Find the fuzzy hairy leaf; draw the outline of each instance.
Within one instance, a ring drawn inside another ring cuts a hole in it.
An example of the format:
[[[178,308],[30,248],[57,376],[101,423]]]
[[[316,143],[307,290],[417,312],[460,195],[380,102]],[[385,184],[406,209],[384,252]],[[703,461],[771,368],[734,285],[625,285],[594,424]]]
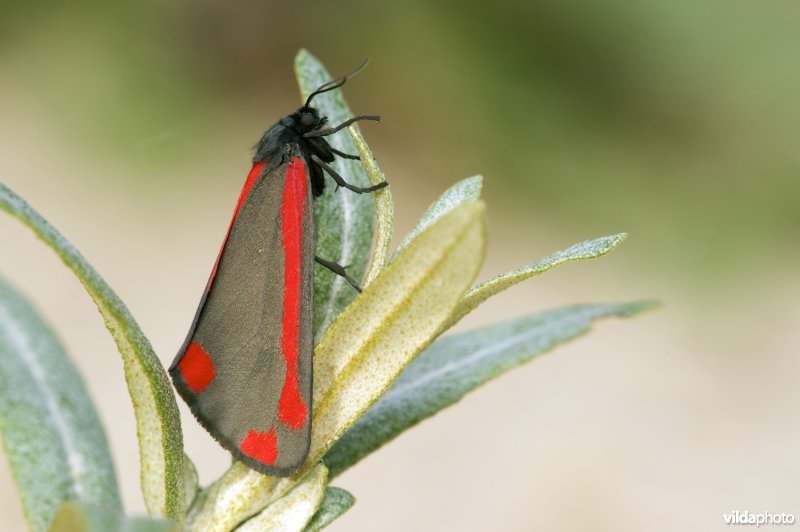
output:
[[[624,233],[584,241],[564,250],[559,251],[541,260],[506,273],[484,282],[472,288],[463,298],[443,330],[449,328],[490,297],[499,293],[529,278],[545,272],[559,265],[570,262],[596,258],[604,255],[612,250],[628,236]]]
[[[328,471],[324,463],[318,462],[295,487],[284,496],[268,506],[265,510],[243,524],[237,531],[242,532],[259,532],[269,530],[278,530],[287,532],[302,531],[316,513],[322,502],[326,491]]]
[[[404,431],[437,412],[461,399],[465,394],[502,373],[589,331],[593,320],[609,316],[628,317],[653,306],[649,301],[625,304],[609,305],[581,305],[550,311],[468,332],[439,339],[410,363],[388,392],[333,446],[324,459],[333,478]]]
[[[19,219],[50,247],[73,272],[83,285],[97,306],[121,354],[126,379],[136,418],[141,464],[141,485],[145,503],[151,515],[178,520],[182,519],[184,512],[183,444],[178,408],[169,378],[146,337],[121,299],[76,248],[36,211],[15,193],[0,183],[0,208]]]
[[[356,502],[355,497],[346,490],[336,487],[328,487],[325,492],[324,498],[318,510],[306,527],[305,532],[316,532],[323,529],[337,519],[353,506]]]
[[[348,272],[356,279],[361,279],[366,270],[373,239],[374,202],[371,194],[357,194],[346,189],[336,190],[336,185],[326,173],[326,184],[324,194],[314,200],[315,221],[318,233],[317,256],[348,266]],[[321,266],[316,264],[314,282],[314,326],[316,343],[341,312],[355,297],[356,293],[346,280]],[[303,102],[316,88],[333,79],[319,60],[305,50],[300,50],[295,57],[295,70]],[[353,116],[344,99],[341,90],[336,89],[316,96],[312,103],[331,125],[336,125]],[[337,157],[332,166],[348,183],[364,187],[370,184],[367,175],[359,161]],[[356,154],[356,146],[348,132],[344,130],[326,138],[335,149],[351,154]]]
[[[188,456],[184,454],[184,487],[185,501],[184,508],[190,508],[200,489],[198,472],[194,464]]]
[[[428,208],[412,231],[407,235],[398,247],[395,253],[396,254],[411,242],[414,238],[442,216],[446,214],[458,206],[466,202],[473,201],[477,201],[481,196],[483,176],[477,175],[460,181],[450,187],[432,204]]]
[[[79,499],[122,510],[114,471],[105,435],[96,411],[79,374],[56,337],[44,321],[19,293],[0,280],[0,434],[18,489],[30,531],[45,531],[59,507],[68,500]]]
[[[65,503],[58,511],[49,532],[179,532],[179,526],[171,522],[146,518],[137,518],[127,517],[118,510],[80,502],[74,501]]]
[[[204,504],[189,516],[190,527],[199,530],[226,530],[246,519],[289,491],[305,473],[356,420],[381,396],[417,353],[426,347],[446,320],[478,272],[485,253],[485,208],[482,202],[469,202],[458,207],[438,220],[409,244],[345,310],[327,332],[315,350],[311,445],[306,464],[295,476],[281,479],[263,476],[238,463],[209,488]]]
[[[363,286],[368,285],[377,275],[389,260],[393,228],[394,212],[392,197],[389,186],[375,192],[375,202],[377,226],[376,232],[377,236],[370,262],[363,280]],[[362,163],[373,186],[385,181],[385,177],[379,168],[363,137],[355,126],[350,126],[349,131],[356,145]]]
[[[310,455],[312,460],[319,459],[342,434],[380,397],[414,357],[431,342],[438,326],[445,321],[482,264],[485,251],[485,208],[481,202],[470,202],[459,207],[441,218],[409,244],[352,305],[347,308],[322,340],[315,353],[314,411]]]

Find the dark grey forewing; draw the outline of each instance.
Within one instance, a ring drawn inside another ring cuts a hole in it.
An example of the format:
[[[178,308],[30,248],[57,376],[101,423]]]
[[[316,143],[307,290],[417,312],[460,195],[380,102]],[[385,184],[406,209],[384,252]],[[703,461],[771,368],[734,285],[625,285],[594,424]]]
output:
[[[284,300],[284,253],[281,228],[281,207],[288,163],[269,170],[257,180],[233,223],[221,253],[215,276],[200,308],[188,340],[200,345],[211,358],[215,372],[213,380],[202,392],[195,393],[183,382],[179,371],[171,370],[178,389],[200,422],[223,446],[248,465],[265,474],[286,476],[296,470],[304,461],[310,441],[311,377],[313,349],[312,314],[315,237],[311,189],[309,185],[304,212],[301,273],[298,369],[301,396],[308,408],[307,421],[301,429],[293,431],[277,419],[278,402],[287,372],[281,346]],[[272,428],[277,438],[278,460],[271,466],[243,453],[239,446],[250,432],[268,433]]]

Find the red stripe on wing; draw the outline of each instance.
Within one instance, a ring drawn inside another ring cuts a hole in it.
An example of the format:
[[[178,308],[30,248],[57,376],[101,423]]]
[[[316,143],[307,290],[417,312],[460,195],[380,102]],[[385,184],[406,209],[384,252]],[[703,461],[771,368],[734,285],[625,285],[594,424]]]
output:
[[[228,228],[222,248],[219,253],[215,263],[207,285],[207,291],[211,285],[216,274],[220,259],[224,248],[224,244],[227,240],[233,225],[252,188],[266,165],[266,160],[253,165],[248,175],[245,183],[242,189],[232,218]]]
[[[303,218],[307,200],[307,179],[304,162],[299,158],[294,158],[287,169],[281,208],[282,243],[284,250],[284,301],[281,344],[283,357],[286,365],[286,374],[278,406],[278,419],[294,430],[299,430],[304,426],[308,413],[308,409],[300,394],[298,372],[298,355],[302,261]]]

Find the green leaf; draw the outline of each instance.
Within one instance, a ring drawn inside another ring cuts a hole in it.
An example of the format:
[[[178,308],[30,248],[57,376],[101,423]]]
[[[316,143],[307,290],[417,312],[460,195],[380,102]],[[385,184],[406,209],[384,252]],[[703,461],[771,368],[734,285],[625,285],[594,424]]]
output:
[[[46,530],[57,510],[65,501],[76,498],[121,510],[113,465],[110,456],[105,435],[96,411],[79,374],[53,333],[38,314],[19,293],[0,280],[0,434],[21,497],[23,509],[31,530],[40,531]]]
[[[342,515],[354,505],[356,501],[354,496],[347,491],[337,487],[328,487],[325,492],[324,498],[321,505],[312,519],[305,528],[305,532],[316,532],[326,527]]]
[[[97,306],[121,354],[126,379],[136,418],[141,464],[141,485],[145,503],[151,515],[179,520],[183,517],[184,492],[182,435],[178,409],[169,378],[146,337],[121,299],[73,245],[18,195],[0,183],[0,208],[15,216],[27,226],[54,251],[79,279]]]
[[[422,216],[416,226],[405,238],[398,247],[395,254],[399,253],[403,249],[418,235],[426,229],[442,216],[451,211],[465,202],[476,201],[480,198],[482,187],[482,176],[479,175],[461,180],[446,190],[426,211]]]
[[[295,487],[284,496],[271,504],[259,514],[246,522],[236,530],[240,532],[258,532],[270,530],[291,531],[302,531],[316,513],[323,500],[326,490],[328,471],[325,465],[319,461]]]
[[[457,401],[468,392],[508,370],[531,360],[555,347],[589,331],[593,320],[610,316],[627,317],[652,307],[652,301],[614,305],[583,305],[554,310],[460,334],[439,339],[410,364],[384,396],[333,446],[324,459],[333,478],[407,429]]]
[[[377,275],[389,260],[393,227],[394,213],[392,197],[389,186],[374,192],[375,198],[377,229],[377,238],[362,285],[367,286]],[[362,161],[362,165],[366,170],[371,184],[376,185],[385,181],[385,179],[365,141],[356,127],[351,125],[349,130]]]
[[[289,491],[299,479],[391,384],[409,362],[430,343],[478,272],[485,254],[485,208],[482,202],[470,202],[462,205],[441,218],[415,239],[376,277],[331,326],[315,350],[311,445],[306,463],[295,476],[281,479],[261,475],[239,463],[234,464],[228,472],[210,487],[203,505],[190,515],[190,526],[195,530],[229,529]]]
[[[184,454],[184,491],[185,497],[184,508],[190,508],[195,498],[200,490],[198,473],[194,464],[188,456],[189,455]]]
[[[335,183],[326,175],[325,193],[314,201],[316,227],[318,232],[317,255],[326,259],[335,261],[348,267],[348,272],[356,279],[361,279],[366,270],[373,239],[373,220],[374,206],[372,194],[357,194],[345,189],[337,191]],[[317,264],[314,279],[314,326],[316,343],[341,312],[355,297],[356,293],[346,280]],[[295,69],[303,101],[318,87],[333,79],[319,60],[305,50],[300,50],[295,57]],[[353,116],[339,89],[323,93],[315,97],[312,103],[332,125],[336,125]],[[364,187],[369,186],[369,180],[359,161],[337,157],[332,166],[348,183]],[[334,148],[353,155],[356,151],[356,145],[345,130],[326,138]]]
[[[310,460],[318,460],[345,431],[383,394],[411,360],[429,344],[479,270],[485,254],[485,208],[481,202],[471,202],[462,205],[441,218],[407,246],[342,314],[330,329],[316,349],[314,363],[314,400]]]
[[[490,297],[499,293],[529,278],[540,274],[562,264],[575,261],[592,259],[605,255],[613,249],[628,236],[624,233],[608,236],[585,241],[564,250],[559,251],[539,261],[510,272],[503,274],[472,288],[464,297],[443,329],[444,330],[452,326]]]
[[[74,501],[65,503],[57,513],[49,532],[179,532],[179,526],[170,522],[146,518],[137,518],[125,517],[120,510]]]

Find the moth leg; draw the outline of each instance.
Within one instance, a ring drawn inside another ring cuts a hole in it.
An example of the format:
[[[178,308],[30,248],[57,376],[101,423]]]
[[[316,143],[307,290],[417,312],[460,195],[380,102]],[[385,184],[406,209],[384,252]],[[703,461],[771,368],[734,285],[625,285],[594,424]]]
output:
[[[360,160],[360,156],[356,155],[348,154],[332,147],[330,147],[330,151],[336,155],[343,158],[347,159]]]
[[[348,281],[351,286],[359,292],[363,291],[358,284],[346,271],[345,267],[333,261],[327,260],[315,255],[315,261],[321,265],[328,269],[334,273],[344,278]]]
[[[332,150],[334,150],[324,138],[311,138],[305,139],[305,143],[312,153],[316,154],[318,156],[323,160],[329,163],[335,161],[335,155]]]
[[[375,185],[368,187],[357,187],[346,182],[343,177],[336,172],[333,168],[316,155],[312,153],[311,157],[312,161],[324,169],[333,179],[337,184],[337,186],[343,187],[360,194],[363,193],[373,192],[380,189],[388,186],[388,182],[384,181]]]
[[[305,137],[306,144],[310,149],[324,160],[331,163],[334,159],[334,154],[347,159],[360,160],[359,156],[346,153],[339,150],[333,147],[322,137]]]

